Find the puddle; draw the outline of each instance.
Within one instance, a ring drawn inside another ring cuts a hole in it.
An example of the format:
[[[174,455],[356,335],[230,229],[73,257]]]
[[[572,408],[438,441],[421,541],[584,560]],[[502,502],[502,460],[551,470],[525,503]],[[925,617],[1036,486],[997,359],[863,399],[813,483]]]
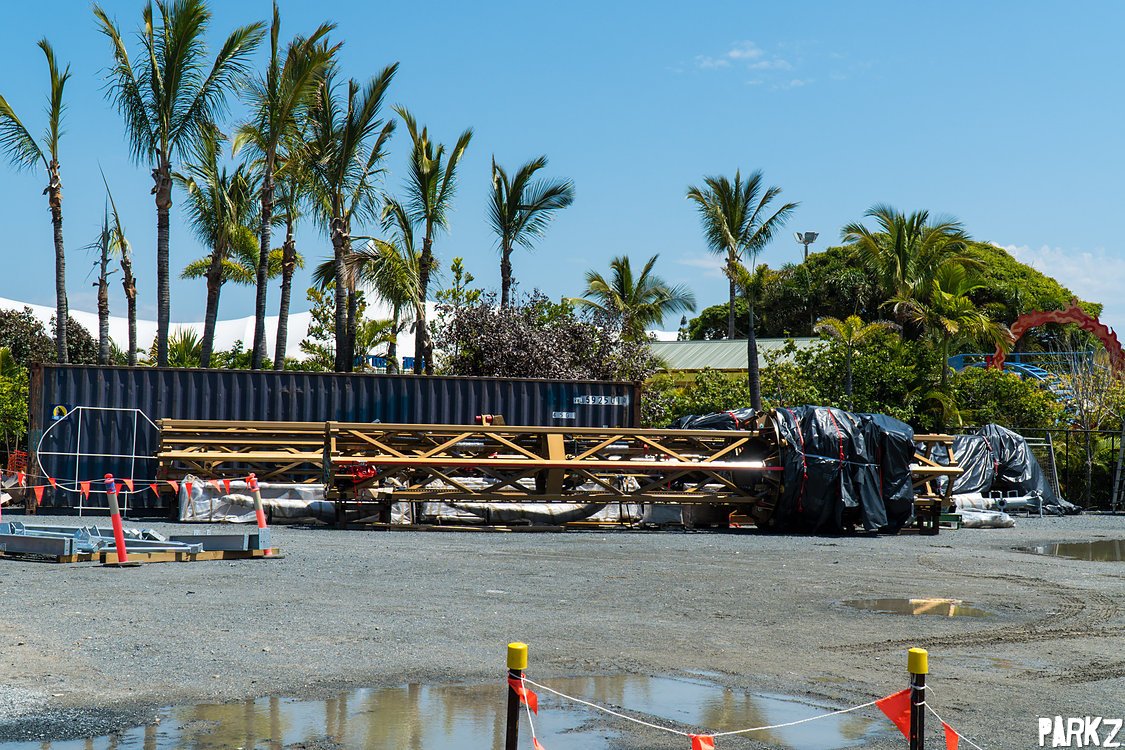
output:
[[[447,747],[462,750],[503,750],[506,690],[505,686],[411,685],[402,687],[355,690],[324,701],[264,698],[235,703],[172,707],[160,711],[161,723],[132,729],[116,735],[76,741],[0,743],[0,750],[214,750],[238,748],[245,750],[334,747],[380,750]],[[640,711],[693,726],[719,731],[789,722],[821,714],[839,707],[812,704],[790,696],[729,690],[706,680],[637,676],[552,679],[549,686],[591,702]],[[545,747],[564,746],[569,750],[608,750],[611,739],[629,728],[607,731],[603,715],[541,691],[535,727]],[[789,749],[814,747],[825,750],[863,746],[876,736],[892,736],[894,728],[862,711],[783,729],[751,734],[754,739]],[[528,731],[524,721],[520,733]]]
[[[947,617],[984,617],[991,616],[990,612],[979,608],[967,605],[962,600],[943,598],[882,598],[878,599],[849,600],[842,602],[847,606],[883,614],[893,614],[917,616],[928,615]]]
[[[1043,555],[1060,557],[1078,560],[1104,562],[1120,562],[1125,561],[1125,540],[1099,540],[1097,541],[1061,543],[1022,548],[1023,551]]]

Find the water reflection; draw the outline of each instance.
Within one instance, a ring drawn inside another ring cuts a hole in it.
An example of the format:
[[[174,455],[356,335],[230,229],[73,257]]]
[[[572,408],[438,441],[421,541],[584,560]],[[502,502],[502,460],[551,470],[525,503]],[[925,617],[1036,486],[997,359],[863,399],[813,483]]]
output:
[[[421,685],[355,690],[320,702],[272,697],[234,703],[173,707],[162,710],[160,722],[106,737],[56,743],[0,743],[0,750],[250,750],[277,750],[312,747],[363,748],[367,750],[418,750],[447,747],[463,750],[503,750],[506,687],[502,685]],[[702,729],[720,731],[788,722],[824,713],[837,707],[816,705],[792,697],[727,689],[704,679],[622,675],[545,681],[550,687],[595,703],[629,709]],[[873,735],[887,733],[889,725],[867,712],[837,716],[800,726],[750,734],[753,739],[781,747],[829,750],[863,745]],[[615,733],[591,710],[543,693],[536,728],[545,745],[552,746],[551,739],[565,735],[566,750],[607,750]],[[629,732],[629,726],[613,720],[617,732]]]
[[[1026,548],[1027,551],[1037,554],[1061,557],[1078,560],[1105,562],[1120,562],[1125,561],[1125,540],[1101,540],[1097,541],[1066,543],[1057,543]]]
[[[842,603],[848,606],[884,614],[894,614],[918,616],[925,615],[932,615],[948,617],[986,617],[992,614],[985,610],[965,604],[962,600],[943,598],[882,598],[878,599],[849,600]]]

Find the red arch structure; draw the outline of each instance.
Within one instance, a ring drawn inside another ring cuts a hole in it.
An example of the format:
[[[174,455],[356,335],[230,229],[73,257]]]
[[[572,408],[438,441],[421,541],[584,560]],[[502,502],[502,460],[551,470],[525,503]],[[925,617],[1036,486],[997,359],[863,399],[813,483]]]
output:
[[[1109,356],[1110,364],[1115,373],[1125,372],[1125,352],[1115,332],[1095,317],[1091,316],[1079,307],[1076,299],[1072,299],[1069,308],[1057,311],[1039,311],[1020,315],[1010,328],[1014,343],[1029,329],[1049,323],[1074,324],[1098,338],[1103,344]],[[1002,348],[997,347],[995,354],[990,359],[989,366],[1003,370],[1006,355]]]

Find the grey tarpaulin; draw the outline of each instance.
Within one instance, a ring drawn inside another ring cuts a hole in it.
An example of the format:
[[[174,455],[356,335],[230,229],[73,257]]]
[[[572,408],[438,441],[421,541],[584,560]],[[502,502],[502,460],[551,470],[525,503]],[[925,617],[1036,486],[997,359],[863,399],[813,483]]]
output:
[[[778,426],[785,445],[781,453],[783,476],[781,497],[768,526],[778,530],[824,533],[840,533],[858,523],[867,531],[884,530],[894,532],[907,523],[912,516],[914,499],[910,468],[914,452],[912,427],[885,415],[855,414],[828,407],[803,406],[776,410]],[[752,409],[742,409],[715,414],[679,418],[671,427],[682,429],[746,429],[754,424]]]
[[[964,472],[953,484],[953,494],[984,493],[994,490],[1004,492],[1014,491],[1022,495],[1038,494],[1042,499],[1042,510],[1047,513],[1064,514],[1080,512],[1080,508],[1057,496],[1025,439],[1017,433],[996,424],[987,424],[974,435],[957,436],[953,444],[953,452]],[[935,450],[934,459],[947,464],[947,452]]]

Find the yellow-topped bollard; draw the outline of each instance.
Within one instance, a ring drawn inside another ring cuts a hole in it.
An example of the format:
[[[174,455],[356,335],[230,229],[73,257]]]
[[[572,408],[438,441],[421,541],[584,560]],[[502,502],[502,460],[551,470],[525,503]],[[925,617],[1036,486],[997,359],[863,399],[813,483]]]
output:
[[[507,651],[507,667],[512,670],[523,670],[527,668],[528,660],[528,647],[526,643],[520,642],[513,642],[508,644]]]
[[[908,673],[915,675],[923,675],[928,674],[928,653],[926,649],[918,648],[912,648],[908,650]]]

